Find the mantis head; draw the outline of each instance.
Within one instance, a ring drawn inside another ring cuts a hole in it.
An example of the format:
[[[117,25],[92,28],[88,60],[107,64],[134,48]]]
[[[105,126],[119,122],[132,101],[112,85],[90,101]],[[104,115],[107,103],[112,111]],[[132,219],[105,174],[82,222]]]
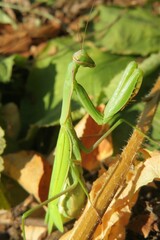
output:
[[[80,50],[75,53],[74,52],[73,59],[78,65],[85,67],[89,67],[92,68],[96,66],[95,63],[84,49],[83,49],[81,50]]]

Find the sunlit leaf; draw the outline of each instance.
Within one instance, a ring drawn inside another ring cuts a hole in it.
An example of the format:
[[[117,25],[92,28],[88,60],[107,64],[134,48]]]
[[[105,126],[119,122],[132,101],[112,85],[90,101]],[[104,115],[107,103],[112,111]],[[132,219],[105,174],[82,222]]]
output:
[[[96,44],[113,53],[124,54],[132,54],[136,55],[139,54],[145,56],[149,54],[160,50],[159,40],[160,38],[160,21],[159,17],[154,15],[150,10],[151,9],[136,7],[138,8],[127,9],[121,8],[100,6],[99,9],[99,21],[94,26],[94,30],[98,32],[95,34]]]
[[[0,82],[7,83],[11,80],[12,70],[14,64],[14,60],[15,56],[13,55],[12,55],[8,57],[0,57]]]

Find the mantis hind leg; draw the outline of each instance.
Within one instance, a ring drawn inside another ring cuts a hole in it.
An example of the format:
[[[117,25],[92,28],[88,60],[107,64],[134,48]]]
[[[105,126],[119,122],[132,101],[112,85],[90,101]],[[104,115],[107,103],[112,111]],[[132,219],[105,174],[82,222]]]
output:
[[[22,229],[23,239],[26,240],[25,229],[25,222],[26,218],[30,216],[32,213],[41,208],[45,206],[49,203],[67,193],[71,191],[75,188],[77,183],[76,183],[72,185],[67,189],[58,194],[53,197],[52,197],[41,203],[37,206],[25,212],[22,216]]]

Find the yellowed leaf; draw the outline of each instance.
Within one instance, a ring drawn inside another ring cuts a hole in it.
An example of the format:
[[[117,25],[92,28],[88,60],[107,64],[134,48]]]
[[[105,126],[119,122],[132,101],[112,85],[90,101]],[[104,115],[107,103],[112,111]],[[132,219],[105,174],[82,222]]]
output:
[[[76,125],[75,130],[78,136],[81,140],[84,146],[89,149],[91,147],[92,147],[95,142],[109,129],[109,125],[105,125],[99,126],[88,114],[84,116],[80,122]],[[113,154],[113,149],[111,137],[110,135],[109,137],[103,140],[96,149],[95,149],[90,153],[89,154],[82,151],[81,153],[82,157],[82,166],[86,169],[92,171],[90,170],[96,169],[99,165],[101,161],[102,161]],[[102,112],[104,108],[104,106],[102,105],[98,107],[98,110]]]
[[[152,229],[152,226],[157,219],[157,217],[154,213],[150,213],[147,220],[144,225],[143,225],[141,230],[144,236],[144,238],[147,238],[149,234]]]
[[[25,226],[26,240],[37,240],[42,239],[42,235],[43,237],[47,235],[47,231],[46,227],[38,226]]]
[[[125,228],[128,223],[130,217],[132,205],[133,206],[137,200],[138,194],[134,193],[132,187],[134,179],[134,176],[131,172],[129,173],[132,174],[132,177],[130,176],[130,181],[125,186],[121,186],[118,191],[115,198],[114,198],[102,219],[102,223],[98,226],[94,234],[93,240],[97,240],[103,239],[110,240],[120,240],[125,239]]]
[[[132,208],[136,202],[138,195],[139,190],[142,186],[146,185],[150,182],[152,182],[155,178],[158,179],[160,178],[160,153],[152,153],[150,158],[149,158],[143,162],[139,162],[137,161],[135,167],[134,165],[132,170],[131,168],[126,176],[127,182],[125,185],[120,187],[115,197],[112,201],[109,207],[103,217],[101,224],[99,224],[94,234],[93,239],[96,240],[104,239],[105,240],[121,240],[125,239],[125,228],[129,221],[132,209]],[[148,236],[150,229],[149,227],[152,223],[153,217],[151,217],[145,225],[141,226],[141,230],[144,236]],[[100,184],[99,187],[100,189]]]
[[[50,179],[51,173],[51,167],[42,157],[42,156],[32,151],[21,151],[17,153],[8,154],[3,157],[4,159],[4,170],[6,174],[18,182],[25,190],[31,194],[33,194],[35,198],[39,201],[43,201],[47,199]]]
[[[158,153],[154,153],[152,157],[148,159],[144,162],[144,166],[140,175],[137,182],[136,183],[136,189],[134,190],[138,190],[141,187],[145,185],[146,185],[151,182],[155,179],[160,179],[160,153],[156,152]]]

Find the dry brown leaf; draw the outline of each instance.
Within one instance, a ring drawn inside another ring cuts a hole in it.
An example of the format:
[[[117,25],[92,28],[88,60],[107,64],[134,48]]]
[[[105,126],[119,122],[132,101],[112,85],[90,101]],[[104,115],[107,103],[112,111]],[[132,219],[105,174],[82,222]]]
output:
[[[28,240],[37,240],[42,239],[42,235],[43,237],[46,236],[47,232],[47,231],[46,227],[38,226],[25,226],[26,238]]]
[[[137,198],[137,194],[134,194],[132,187],[134,179],[134,176],[131,169],[129,176],[130,180],[126,186],[121,186],[113,201],[111,202],[110,206],[102,219],[102,223],[98,226],[94,234],[93,240],[97,240],[104,239],[110,240],[121,239],[125,239],[125,227],[128,223],[131,211],[131,209]]]
[[[51,173],[51,167],[48,163],[48,162],[43,159],[42,156],[32,151],[21,151],[19,152],[5,155],[3,158],[4,158],[4,168],[5,166],[4,172],[9,176],[14,179],[28,192],[33,195],[39,201],[45,201],[48,195],[48,191]]]
[[[12,102],[11,102],[2,106],[2,108],[1,113],[3,118],[5,122],[6,128],[5,130],[6,136],[12,139],[16,139],[18,136],[20,131],[21,125],[20,115],[19,110],[16,104]]]
[[[143,162],[138,162],[135,167],[128,172],[127,177],[128,181],[125,186],[121,186],[113,201],[111,202],[110,206],[104,215],[101,224],[99,224],[94,234],[93,240],[107,239],[108,240],[125,239],[125,226],[128,224],[131,213],[132,208],[136,201],[138,196],[138,192],[141,187],[156,179],[160,180],[160,153],[155,152],[157,153],[153,153],[151,158],[149,158]],[[141,231],[144,235],[144,237],[148,235],[151,229],[151,225],[155,219],[151,215],[142,227],[141,225]],[[100,190],[100,184],[99,187]]]
[[[83,144],[86,148],[88,148],[92,147],[95,142],[110,128],[107,124],[101,126],[99,125],[98,125],[88,114],[83,117],[81,121],[76,125],[75,130],[78,136],[81,140]],[[82,166],[86,169],[91,171],[91,170],[95,169],[99,166],[100,162],[101,161],[102,161],[106,158],[112,155],[113,151],[111,136],[107,137],[109,138],[103,140],[95,150],[88,154],[82,151],[81,153],[82,157]],[[102,112],[104,108],[102,105],[98,107],[98,110]]]
[[[9,225],[10,224],[12,223],[12,218],[13,220],[12,216],[11,211],[6,210],[2,209],[0,209],[0,227],[3,228],[4,227],[4,223]]]
[[[148,218],[144,225],[143,225],[141,230],[144,236],[144,238],[147,238],[149,234],[152,229],[152,226],[157,219],[157,216],[153,213],[151,212],[148,216]]]
[[[0,49],[0,53],[3,54],[10,54],[17,53],[21,54],[25,56],[28,56],[32,54],[32,50],[31,52],[30,49],[32,46],[36,46],[45,41],[58,35],[61,26],[58,22],[53,20],[43,25],[38,27],[27,23],[23,24],[19,24],[19,28],[15,30],[11,28],[8,28],[8,32],[2,32],[4,33],[0,35],[0,43],[1,41]]]
[[[114,0],[114,2],[113,0],[114,4],[122,6],[133,6],[140,5],[141,6],[142,4],[142,7],[145,3],[146,5],[147,0]]]
[[[143,168],[138,180],[136,183],[136,189],[134,190],[138,190],[141,187],[145,185],[146,185],[151,182],[155,179],[157,178],[159,181],[160,177],[160,153],[156,152],[152,154],[151,158],[148,158],[144,163],[144,168]]]
[[[136,215],[136,218],[132,220],[131,224],[129,224],[129,229],[133,231],[134,232],[138,233],[142,235],[146,238],[147,238],[150,232],[150,231],[154,230],[155,231],[159,231],[159,229],[157,227],[157,222],[156,224],[158,217],[152,212],[146,212],[146,213],[138,215],[137,217]]]

